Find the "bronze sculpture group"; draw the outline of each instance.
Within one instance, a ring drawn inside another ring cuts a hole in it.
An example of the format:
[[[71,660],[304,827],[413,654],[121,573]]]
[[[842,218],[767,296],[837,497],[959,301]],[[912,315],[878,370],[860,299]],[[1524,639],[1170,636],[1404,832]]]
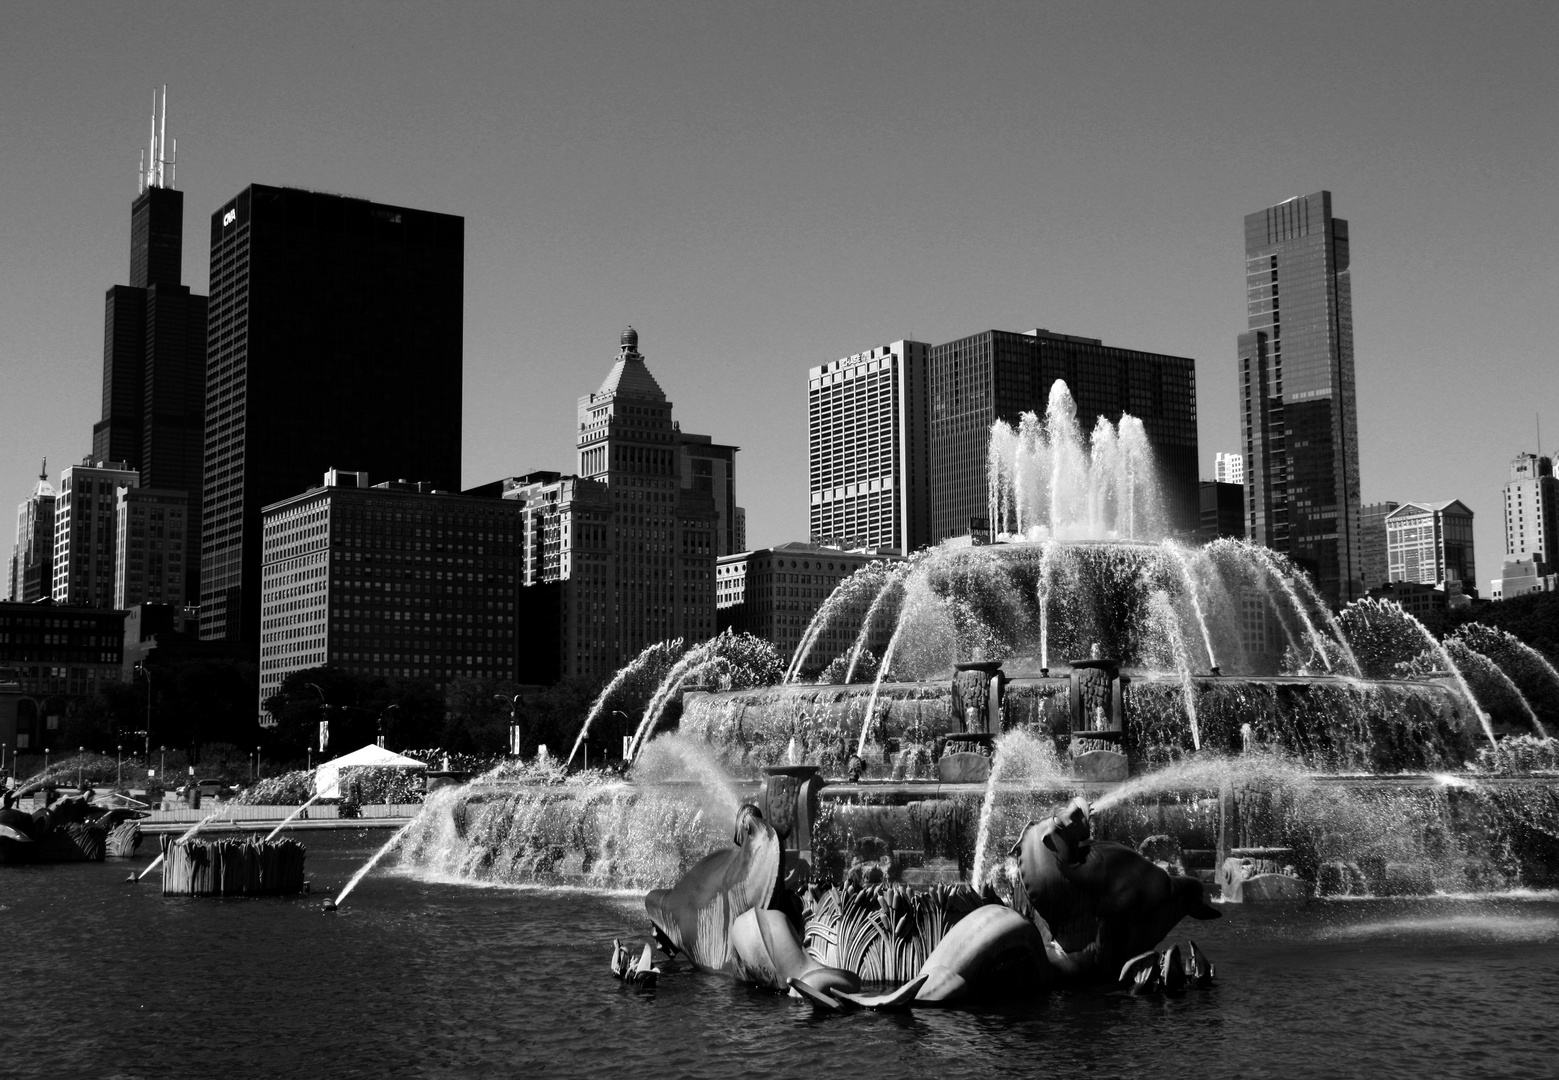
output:
[[[785,885],[782,839],[754,805],[739,810],[732,847],[706,856],[671,888],[651,891],[645,901],[656,942],[669,956],[684,955],[697,968],[805,998],[822,1008],[934,1005],[1037,992],[1062,986],[1126,983],[1136,990],[1210,984],[1213,967],[1193,943],[1158,954],[1155,948],[1182,918],[1213,919],[1221,913],[1207,904],[1200,880],[1172,874],[1126,845],[1092,838],[1087,804],[1080,799],[1048,819],[1028,825],[1013,848],[1019,883],[1010,904],[964,887],[942,890],[918,903],[878,891],[840,903],[818,904],[816,892],[805,897]],[[862,981],[882,981],[887,970],[883,956],[867,966],[851,948],[847,909],[860,909],[881,925],[888,948],[923,958],[914,974],[888,993],[863,994]]]

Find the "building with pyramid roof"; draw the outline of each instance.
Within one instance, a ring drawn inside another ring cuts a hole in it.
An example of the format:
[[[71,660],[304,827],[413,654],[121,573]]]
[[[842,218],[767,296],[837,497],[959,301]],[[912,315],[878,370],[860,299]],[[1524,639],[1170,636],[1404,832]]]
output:
[[[548,682],[567,676],[604,677],[656,642],[679,637],[690,643],[712,638],[716,630],[715,559],[740,538],[739,509],[734,506],[734,447],[715,444],[707,437],[684,434],[672,417],[673,407],[639,351],[637,332],[630,326],[620,336],[619,351],[600,387],[578,400],[577,474],[534,473],[504,481],[503,497],[525,502],[522,605],[530,614],[521,620],[530,635],[520,650],[521,681]]]

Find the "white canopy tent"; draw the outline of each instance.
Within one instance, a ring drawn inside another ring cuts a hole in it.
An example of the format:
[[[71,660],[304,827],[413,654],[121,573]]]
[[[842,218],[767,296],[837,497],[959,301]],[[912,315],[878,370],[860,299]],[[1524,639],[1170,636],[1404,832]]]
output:
[[[426,763],[384,749],[374,744],[369,744],[355,751],[317,766],[315,770],[315,790],[318,797],[323,799],[340,798],[340,772],[343,768],[362,767],[394,767],[421,770],[427,770]]]

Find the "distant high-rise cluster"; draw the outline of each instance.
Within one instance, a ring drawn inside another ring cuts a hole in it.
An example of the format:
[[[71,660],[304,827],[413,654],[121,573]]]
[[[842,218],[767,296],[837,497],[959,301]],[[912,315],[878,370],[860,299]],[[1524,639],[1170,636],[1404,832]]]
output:
[[[1354,368],[1349,223],[1332,215],[1330,191],[1304,197],[1296,197],[1245,217],[1245,270],[1248,329],[1238,337],[1238,376],[1246,477],[1246,519],[1249,538],[1282,553],[1311,574],[1322,594],[1335,605],[1363,595],[1360,535],[1360,477]]]

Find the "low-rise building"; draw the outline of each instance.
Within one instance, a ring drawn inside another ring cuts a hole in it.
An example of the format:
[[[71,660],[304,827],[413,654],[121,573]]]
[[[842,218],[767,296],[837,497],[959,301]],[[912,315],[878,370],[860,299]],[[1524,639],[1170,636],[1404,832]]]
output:
[[[430,484],[399,481],[368,486],[368,473],[330,469],[322,486],[267,506],[262,512],[260,703],[276,693],[288,672],[328,664],[356,674],[427,679],[441,689],[460,676],[514,679],[521,509],[518,503],[433,490]]]
[[[868,549],[851,551],[798,542],[721,557],[716,566],[716,598],[720,627],[750,633],[773,643],[784,658],[793,654],[819,610],[844,580],[871,563],[903,561],[897,553]],[[865,594],[835,611],[821,632],[803,667],[808,672],[820,671],[832,659],[849,651],[855,644],[875,594]],[[873,627],[866,645],[880,656],[892,631],[891,620],[885,619]]]
[[[1448,581],[1464,582],[1471,586],[1476,580],[1473,539],[1473,511],[1457,499],[1443,502],[1406,502],[1386,515],[1388,576],[1389,582],[1414,582],[1433,585]]]
[[[1244,512],[1244,486],[1239,483],[1217,480],[1200,482],[1200,522],[1196,540],[1204,544],[1220,538],[1242,539],[1245,535]]]
[[[58,605],[45,601],[28,604],[0,602],[0,668],[13,673],[5,679],[24,700],[19,704],[14,749],[36,751],[53,745],[49,733],[57,731],[68,699],[95,694],[102,686],[120,681],[125,612],[110,609]]]

